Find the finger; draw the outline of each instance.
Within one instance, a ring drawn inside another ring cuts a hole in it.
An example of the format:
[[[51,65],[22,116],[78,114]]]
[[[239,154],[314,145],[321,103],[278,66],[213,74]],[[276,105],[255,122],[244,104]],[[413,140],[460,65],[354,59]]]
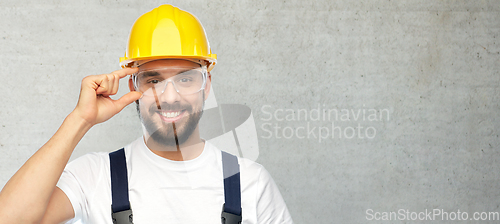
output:
[[[114,101],[115,105],[119,111],[120,111],[126,106],[135,101],[139,99],[142,95],[141,93],[136,91],[133,91],[126,94],[119,99]]]
[[[118,92],[119,86],[120,77],[116,74],[109,74],[108,77],[108,84],[109,82],[108,88],[108,92],[104,94],[112,95],[114,95]]]
[[[107,76],[107,79],[106,92],[102,93],[104,95],[114,95],[113,92],[113,91],[115,87],[115,76],[113,74],[109,74],[105,76]]]
[[[119,88],[119,83],[120,79],[118,75],[114,75],[114,80],[112,92],[111,94],[113,95],[117,93]]]
[[[127,76],[127,75],[131,75],[137,72],[138,70],[138,68],[126,68],[118,70],[112,72],[111,74],[117,74],[120,79]]]
[[[119,86],[119,81],[120,79],[118,75],[116,74],[107,74],[105,78],[108,78],[102,80],[101,85],[104,89],[103,89],[97,94],[106,95],[104,96],[114,95],[117,93]]]
[[[102,78],[99,80],[95,80],[95,81],[98,86],[98,88],[96,90],[96,94],[103,94],[107,92],[108,91],[109,83],[109,77],[108,79],[107,75],[101,76]]]
[[[119,85],[115,85],[115,83],[119,83],[119,79],[127,76],[133,74],[138,71],[138,68],[127,68],[115,71],[110,74],[96,75],[87,76],[82,82],[82,87],[86,86],[91,88],[95,90],[96,94],[113,95],[114,89],[118,90],[117,89]],[[109,93],[105,92],[109,91]]]

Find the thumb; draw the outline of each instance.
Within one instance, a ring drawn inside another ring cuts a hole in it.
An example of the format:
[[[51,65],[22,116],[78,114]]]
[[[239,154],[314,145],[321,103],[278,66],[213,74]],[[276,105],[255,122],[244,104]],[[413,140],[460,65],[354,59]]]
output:
[[[136,91],[132,91],[124,95],[120,98],[114,102],[117,108],[117,109],[121,111],[124,107],[137,100],[141,98],[142,94],[141,93]]]

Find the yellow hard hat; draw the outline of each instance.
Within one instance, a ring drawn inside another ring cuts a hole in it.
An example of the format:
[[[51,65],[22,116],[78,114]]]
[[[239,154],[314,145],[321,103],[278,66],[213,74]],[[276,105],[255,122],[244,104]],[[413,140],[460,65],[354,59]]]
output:
[[[129,37],[127,49],[124,57],[120,57],[120,66],[124,68],[136,66],[140,63],[160,59],[167,59],[171,58],[180,59],[206,61],[208,71],[210,71],[216,63],[216,54],[212,54],[204,28],[198,19],[190,13],[169,5],[162,5],[146,13],[137,19],[132,27]]]

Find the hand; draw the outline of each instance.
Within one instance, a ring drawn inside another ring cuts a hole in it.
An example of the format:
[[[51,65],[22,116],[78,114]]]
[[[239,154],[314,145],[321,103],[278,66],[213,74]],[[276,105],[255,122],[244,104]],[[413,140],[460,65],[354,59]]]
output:
[[[82,118],[91,125],[94,125],[106,121],[119,112],[127,105],[137,100],[141,97],[141,93],[136,91],[129,92],[117,100],[112,100],[109,96],[117,94],[120,79],[137,72],[138,68],[127,68],[115,71],[109,74],[87,76],[82,81],[81,90],[79,100],[77,105],[73,112],[74,113]]]

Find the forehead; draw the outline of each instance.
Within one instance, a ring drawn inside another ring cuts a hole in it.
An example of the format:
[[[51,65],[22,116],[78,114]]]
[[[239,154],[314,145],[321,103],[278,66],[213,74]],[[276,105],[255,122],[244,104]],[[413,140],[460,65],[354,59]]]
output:
[[[172,67],[187,67],[198,68],[201,66],[198,64],[190,61],[177,59],[165,59],[163,60],[157,60],[149,62],[146,63],[140,66],[139,67],[139,71],[156,69]]]

